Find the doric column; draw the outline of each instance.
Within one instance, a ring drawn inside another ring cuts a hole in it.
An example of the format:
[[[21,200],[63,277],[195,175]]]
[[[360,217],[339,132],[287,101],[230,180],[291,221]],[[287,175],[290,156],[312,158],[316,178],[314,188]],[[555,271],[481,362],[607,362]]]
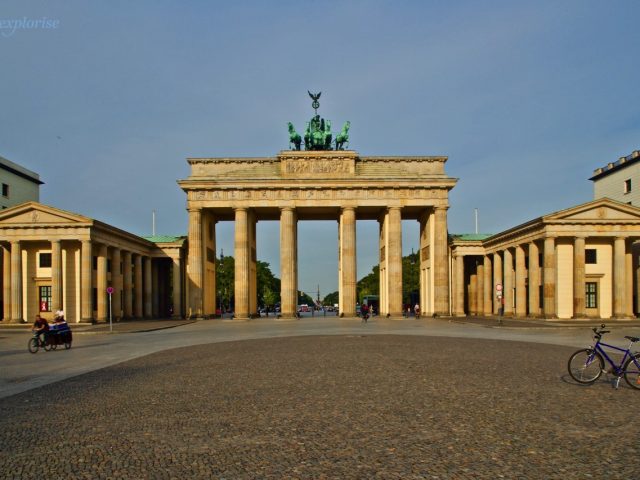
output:
[[[378,228],[379,238],[378,246],[379,258],[379,315],[389,315],[388,300],[387,258],[386,251],[387,248],[388,212],[385,213],[381,214],[378,220],[379,230]]]
[[[107,322],[107,295],[106,291],[107,285],[107,246],[103,244],[98,245],[96,286],[97,290],[97,322]]]
[[[257,288],[257,253],[256,230],[256,213],[252,210],[248,210],[248,237],[249,259],[249,311],[251,315],[258,315]]]
[[[527,314],[527,307],[526,302],[527,298],[526,291],[526,278],[525,257],[525,253],[523,248],[520,244],[515,247],[516,265],[516,317],[525,317]]]
[[[82,240],[81,243],[81,321],[89,323],[93,321],[93,306],[92,302],[93,284],[93,271],[92,242],[89,240]]]
[[[504,316],[513,316],[513,296],[514,292],[513,271],[513,257],[511,252],[508,248],[504,250],[504,284],[503,288],[504,300]]]
[[[434,291],[435,313],[439,315],[449,315],[449,280],[448,247],[447,212],[448,207],[444,206],[435,207],[434,224],[434,243],[433,247],[434,257]]]
[[[387,253],[387,267],[389,314],[392,316],[401,316],[403,312],[402,291],[402,238],[401,209],[398,207],[390,207],[388,210],[388,230]]]
[[[11,252],[6,246],[2,245],[3,275],[3,320],[7,323],[11,322],[12,315],[11,314]]]
[[[153,293],[152,286],[152,258],[144,256],[143,261],[143,273],[144,277],[143,286],[144,295],[143,300],[143,314],[145,318],[152,318],[152,297]]]
[[[181,271],[180,258],[173,258],[172,269],[173,267],[172,276],[172,285],[173,289],[172,294],[173,311],[172,318],[180,318],[182,309],[181,302],[182,295],[181,290]]]
[[[477,315],[477,273],[470,273],[469,279],[468,292],[469,311],[470,315],[475,316]]]
[[[476,267],[476,276],[477,274],[476,287],[477,290],[476,295],[476,315],[482,315],[484,311],[484,263],[478,263]]]
[[[235,240],[234,244],[235,258],[235,285],[234,289],[235,295],[235,318],[240,320],[249,318],[250,310],[249,288],[250,284],[250,267],[249,260],[250,256],[248,232],[248,213],[246,208],[235,208]]]
[[[203,315],[202,287],[203,285],[203,258],[202,235],[202,213],[201,208],[189,208],[189,226],[188,239],[189,243],[188,262],[189,296],[188,315],[192,317],[198,317]]]
[[[59,239],[51,240],[51,273],[52,277],[51,282],[51,311],[61,310],[63,306],[62,301],[62,266],[61,243]]]
[[[585,296],[586,292],[585,288],[585,238],[580,236],[574,238],[573,278],[574,282],[573,289],[573,318],[586,318],[585,301]]]
[[[482,313],[486,316],[490,316],[492,313],[492,295],[493,291],[492,278],[492,265],[491,258],[487,255],[483,256],[484,270],[484,297],[483,301],[484,309]]]
[[[456,297],[455,306],[455,316],[465,316],[464,299],[465,298],[464,291],[465,286],[464,277],[464,256],[459,254],[455,256],[455,299]]]
[[[152,301],[151,316],[154,318],[160,318],[160,297],[161,289],[165,289],[165,282],[160,280],[160,271],[164,272],[164,268],[156,261],[151,260],[151,297]],[[164,317],[165,312],[162,312]]]
[[[140,254],[135,254],[134,259],[134,268],[133,283],[134,297],[133,295],[134,316],[137,318],[143,318],[143,280],[142,257]]]
[[[546,237],[544,240],[544,267],[543,274],[544,310],[544,314],[545,318],[556,318],[556,258],[555,237]]]
[[[297,244],[296,240],[297,234],[297,216],[295,210],[289,207],[283,207],[280,212],[280,255],[281,277],[281,318],[296,318],[297,298]]]
[[[11,322],[15,323],[19,323],[23,321],[22,308],[22,264],[21,245],[20,241],[11,241]]]
[[[625,284],[626,268],[625,256],[626,250],[626,239],[623,237],[616,237],[614,241],[613,277],[613,316],[617,318],[624,318],[626,315],[626,288]]]
[[[120,319],[122,316],[122,295],[123,283],[121,265],[121,248],[112,248],[111,285],[114,289],[112,296],[112,315],[113,319]]]
[[[632,241],[628,239],[627,240],[625,259],[626,271],[625,275],[626,283],[625,281],[626,289],[625,295],[626,299],[626,318],[634,318],[633,293],[633,268]]]
[[[340,251],[339,282],[340,312],[346,316],[354,316],[356,311],[356,286],[357,282],[356,263],[356,222],[355,209],[352,207],[346,207],[341,210],[340,221],[339,247]]]
[[[529,316],[534,317],[540,316],[540,288],[539,290],[540,280],[539,249],[536,243],[532,241],[529,244]]]
[[[132,263],[132,259],[131,252],[127,251],[122,252],[123,276],[123,314],[125,318],[131,318],[133,315],[133,292]]]
[[[503,281],[503,265],[502,258],[499,252],[495,252],[493,256],[494,281],[492,286],[494,290],[493,294],[494,302],[494,307],[493,311],[494,315],[497,315],[502,304],[502,300],[497,299],[497,290],[494,289],[498,285],[502,285],[504,288]],[[502,295],[504,292],[503,288]]]

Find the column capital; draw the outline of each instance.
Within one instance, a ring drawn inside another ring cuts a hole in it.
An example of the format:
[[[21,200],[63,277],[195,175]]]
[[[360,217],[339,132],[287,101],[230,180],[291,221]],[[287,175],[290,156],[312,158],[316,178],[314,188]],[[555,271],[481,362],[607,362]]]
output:
[[[342,206],[341,209],[342,212],[349,211],[355,211],[355,207],[353,206]],[[389,207],[392,208],[400,208],[398,207]]]
[[[291,211],[295,212],[296,208],[291,206],[283,206],[279,208],[281,212],[287,211]]]
[[[235,213],[240,211],[240,212],[244,211],[246,212],[250,209],[247,207],[233,207]]]
[[[450,208],[449,207],[448,205],[436,205],[432,208],[434,208],[434,211],[442,211],[442,210],[446,211]]]
[[[204,209],[200,206],[189,206],[188,205],[187,210],[189,213],[202,213],[200,212]]]

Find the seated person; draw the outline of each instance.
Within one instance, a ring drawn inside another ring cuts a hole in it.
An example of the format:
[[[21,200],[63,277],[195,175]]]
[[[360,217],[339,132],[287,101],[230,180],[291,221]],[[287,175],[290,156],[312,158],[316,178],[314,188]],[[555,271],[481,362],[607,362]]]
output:
[[[39,315],[36,315],[34,324],[33,325],[33,331],[37,333],[37,338],[39,339],[40,343],[44,344],[46,336],[49,331],[49,326],[48,322]]]

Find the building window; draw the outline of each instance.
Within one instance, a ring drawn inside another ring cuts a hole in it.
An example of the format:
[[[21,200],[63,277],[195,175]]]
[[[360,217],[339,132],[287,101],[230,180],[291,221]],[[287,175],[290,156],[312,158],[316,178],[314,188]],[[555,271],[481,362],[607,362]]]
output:
[[[597,282],[586,282],[585,287],[586,287],[585,306],[587,308],[593,309],[598,308],[597,303],[597,297],[598,299],[597,290]]]
[[[9,197],[9,185],[4,183],[2,183],[2,195],[5,197]]]
[[[597,264],[597,250],[595,249],[585,249],[585,264]]]
[[[42,268],[51,268],[52,258],[52,254],[50,253],[40,253],[39,256],[39,267]]]
[[[39,306],[40,304],[39,312],[51,312],[51,286],[39,286]]]
[[[97,270],[98,261],[97,256],[93,256],[92,259],[92,266],[93,270]]]
[[[631,180],[632,179],[628,179],[624,181],[624,193],[630,193],[632,189]]]

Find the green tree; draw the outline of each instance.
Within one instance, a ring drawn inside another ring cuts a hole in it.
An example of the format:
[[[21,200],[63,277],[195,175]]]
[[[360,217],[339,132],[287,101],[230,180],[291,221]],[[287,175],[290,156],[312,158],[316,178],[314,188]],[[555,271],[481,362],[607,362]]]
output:
[[[257,261],[256,268],[258,304],[262,306],[273,306],[280,301],[280,279],[273,275],[267,262]]]
[[[402,261],[403,291],[403,303],[410,305],[419,301],[419,262],[418,253],[414,253],[407,256],[403,257]]]
[[[339,293],[340,292],[336,291],[325,296],[323,300],[323,305],[332,306],[340,301],[339,300]]]

